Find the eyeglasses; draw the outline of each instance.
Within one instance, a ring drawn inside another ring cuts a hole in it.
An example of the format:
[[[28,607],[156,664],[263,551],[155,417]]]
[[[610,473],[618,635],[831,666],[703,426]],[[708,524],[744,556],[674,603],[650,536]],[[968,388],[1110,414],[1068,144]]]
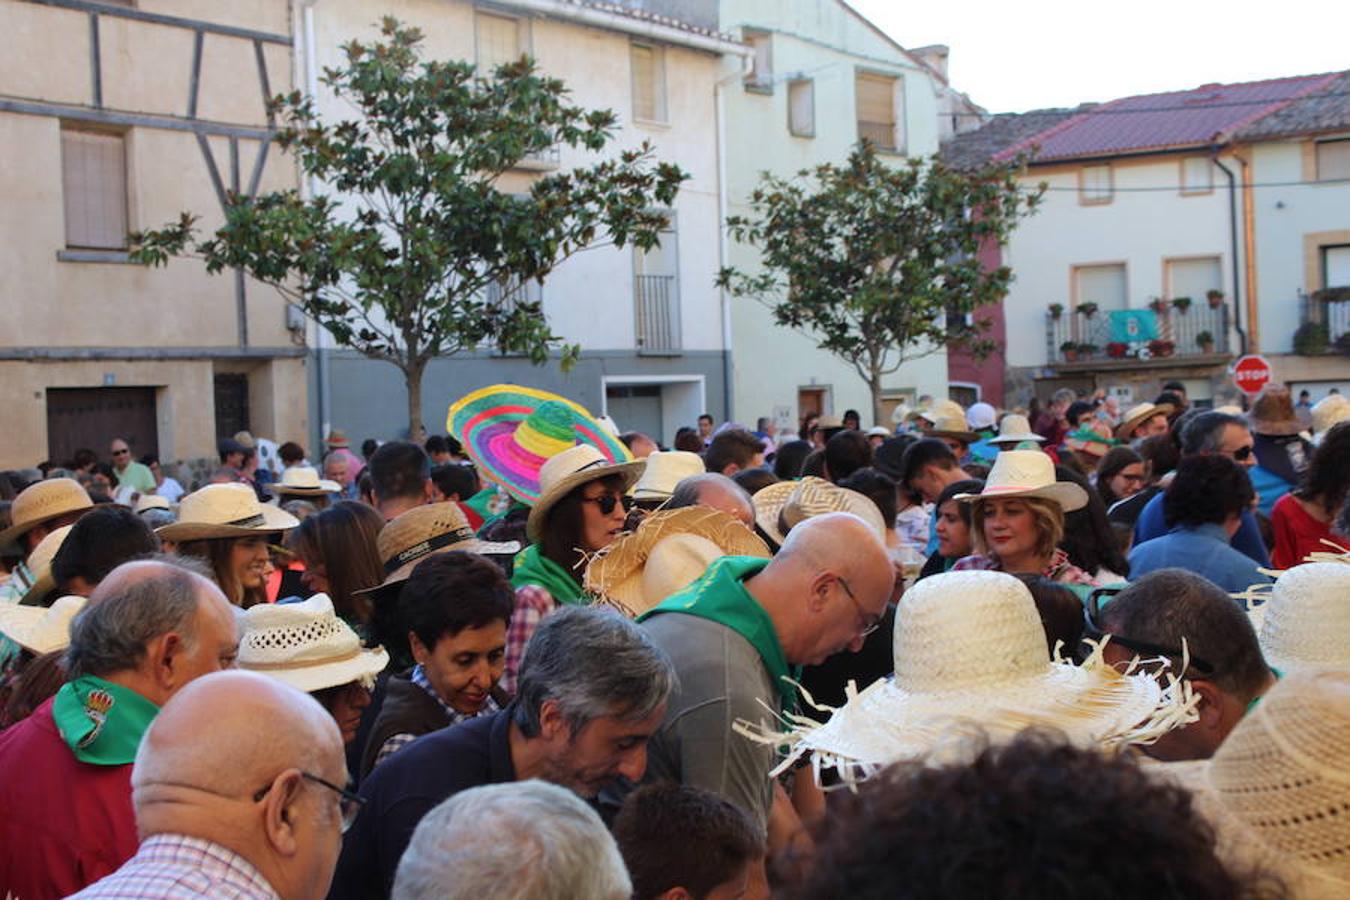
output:
[[[617,505],[622,504],[625,511],[630,510],[632,499],[626,495],[611,492],[594,497],[581,497],[582,502],[590,502],[596,504],[601,514],[606,516],[613,513]]]
[[[1106,631],[1098,625],[1102,600],[1111,598],[1125,588],[1109,587],[1094,590],[1089,596],[1084,608],[1085,627],[1083,637],[1098,641],[1109,636],[1111,642],[1140,654],[1177,660],[1186,659],[1191,667],[1202,675],[1212,677],[1217,670],[1213,664],[1189,651],[1157,644]]]
[[[118,449],[110,451],[112,456],[121,456],[129,454],[129,449]]]
[[[1236,461],[1241,462],[1246,460],[1254,454],[1254,445],[1246,445],[1231,452],[1230,457]]]
[[[859,633],[859,637],[865,637],[873,633],[880,627],[882,616],[866,613],[853,593],[845,579],[840,576],[836,575],[834,577],[855,607],[864,624]]]
[[[339,804],[341,819],[341,832],[345,834],[350,829],[366,799],[346,788],[338,786],[318,776],[302,771],[301,776],[306,780],[316,783],[337,793],[340,797]],[[253,795],[253,802],[260,802],[271,790],[275,782],[272,782],[262,788]]]

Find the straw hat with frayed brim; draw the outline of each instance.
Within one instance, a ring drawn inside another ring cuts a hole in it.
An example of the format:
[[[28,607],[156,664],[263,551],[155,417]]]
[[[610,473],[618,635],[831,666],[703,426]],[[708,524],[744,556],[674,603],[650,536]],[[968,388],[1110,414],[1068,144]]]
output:
[[[1350,896],[1350,819],[1344,812],[1350,805],[1350,772],[1344,761],[1350,758],[1350,671],[1293,673],[1276,684],[1236,726],[1210,760],[1174,763],[1154,767],[1150,770],[1193,791],[1198,809],[1214,828],[1220,857],[1234,867],[1271,869],[1283,879],[1300,900],[1328,900]]]
[[[69,630],[71,621],[86,603],[86,598],[72,595],[58,598],[50,607],[0,604],[0,632],[21,646],[39,655],[63,649],[70,644]]]
[[[702,458],[695,453],[674,450],[653,452],[646,457],[646,468],[633,487],[634,500],[644,501],[669,499],[680,481],[688,477],[702,474],[706,471]]]
[[[552,457],[541,468],[539,476],[540,492],[528,516],[526,529],[528,538],[535,543],[541,539],[544,523],[551,509],[571,491],[581,485],[614,475],[622,477],[621,493],[626,493],[639,479],[646,467],[646,460],[632,460],[614,463],[597,448],[588,444],[579,444]]]
[[[450,501],[415,507],[390,521],[382,528],[377,537],[377,551],[387,576],[380,585],[353,592],[359,595],[373,594],[403,583],[422,560],[436,554],[456,550],[484,555],[515,555],[521,548],[518,542],[491,542],[479,540],[467,518],[457,503]]]
[[[276,496],[290,495],[297,496],[320,496],[340,493],[343,487],[335,481],[321,479],[314,468],[305,466],[293,466],[285,470],[280,481],[267,486],[269,491]]]
[[[210,484],[183,498],[179,508],[179,521],[156,529],[156,533],[163,539],[179,542],[208,539],[237,538],[289,530],[300,524],[296,518],[274,506],[259,503],[253,490],[245,484]]]
[[[972,501],[978,499],[1021,498],[1039,498],[1054,501],[1065,512],[1080,509],[1088,504],[1088,495],[1078,484],[1056,481],[1053,460],[1041,450],[1007,450],[999,453],[987,477],[983,490],[977,494],[958,494],[953,498],[959,501]]]
[[[369,688],[374,684],[376,676],[388,666],[389,655],[382,647],[364,648],[357,633],[336,615],[328,594],[316,594],[299,603],[257,604],[243,613],[244,628],[239,647],[238,666],[269,676],[307,693],[358,681]]]
[[[925,435],[929,437],[946,438],[967,444],[976,442],[980,437],[971,430],[963,413],[958,415],[940,415],[934,420],[931,428],[925,429]]]
[[[0,532],[0,545],[4,545],[44,523],[73,512],[81,512],[92,508],[93,504],[88,494],[78,481],[68,478],[54,478],[35,483],[20,492],[13,502],[10,510],[12,525]]]
[[[836,768],[847,781],[868,777],[893,762],[923,758],[943,762],[963,759],[983,741],[1001,743],[1030,727],[1054,729],[1076,745],[1114,747],[1151,741],[1173,729],[1195,721],[1197,701],[1186,683],[1171,677],[1164,683],[1145,671],[1119,672],[1104,661],[1100,644],[1082,666],[1048,658],[1043,627],[1030,591],[1016,576],[991,571],[958,571],[925,578],[905,593],[897,605],[893,637],[896,673],[859,693],[850,682],[847,702],[823,725],[794,716],[789,735],[760,733],[762,739],[792,745],[784,767],[809,754],[820,767]],[[742,724],[737,730],[753,738],[755,730]]]
[[[1130,440],[1136,428],[1153,417],[1160,414],[1170,416],[1176,408],[1169,404],[1141,403],[1128,410],[1114,430],[1114,436],[1117,440],[1126,441]]]
[[[29,606],[41,605],[41,600],[56,587],[52,569],[52,564],[55,556],[74,526],[63,526],[47,534],[37,545],[28,557],[27,564],[35,579],[28,592],[24,595],[22,602]]]
[[[1250,609],[1249,615],[1268,663],[1283,672],[1319,669],[1350,671],[1350,601],[1350,565],[1343,562],[1320,561],[1300,564],[1280,573],[1264,602]],[[1249,589],[1245,596],[1249,600],[1265,593],[1259,589]]]
[[[848,512],[862,519],[884,540],[887,527],[876,504],[863,494],[837,486],[823,479],[807,476],[798,481],[779,482],[765,487],[753,496],[757,526],[776,544],[781,545],[792,527],[811,517],[833,512]]]
[[[1017,414],[1010,414],[1005,416],[1000,423],[1000,430],[998,435],[989,439],[989,443],[997,445],[1006,444],[1016,444],[1026,441],[1031,441],[1039,444],[1045,441],[1044,437],[1032,431],[1027,417]]]
[[[1306,426],[1297,418],[1290,390],[1282,385],[1270,385],[1263,389],[1253,402],[1247,416],[1251,429],[1255,434],[1275,437],[1298,435]]]
[[[768,558],[770,554],[765,542],[728,513],[705,507],[693,506],[679,509],[658,511],[646,517],[635,531],[621,537],[590,560],[585,572],[584,586],[603,602],[616,607],[631,617],[641,615],[702,576],[710,562],[722,556],[752,556]]]

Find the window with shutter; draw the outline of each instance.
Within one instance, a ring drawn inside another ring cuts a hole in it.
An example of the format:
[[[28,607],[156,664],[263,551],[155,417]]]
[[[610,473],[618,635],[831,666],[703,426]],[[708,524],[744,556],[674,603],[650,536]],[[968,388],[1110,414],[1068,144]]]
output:
[[[751,90],[772,94],[773,88],[772,48],[771,35],[767,32],[746,30],[744,34],[745,41],[753,50],[753,60],[752,71],[745,78],[745,86]]]
[[[1181,194],[1207,194],[1212,192],[1213,186],[1211,161],[1206,157],[1185,157],[1181,163]]]
[[[61,133],[63,188],[66,241],[67,247],[85,249],[124,249],[129,228],[127,217],[127,185],[125,135],[63,128]]]
[[[1322,247],[1323,279],[1323,286],[1329,288],[1344,287],[1350,287],[1350,245],[1333,246]]]
[[[632,75],[633,119],[657,122],[666,122],[666,106],[663,57],[659,48],[643,44],[631,44],[630,49]]]
[[[1322,181],[1350,180],[1350,139],[1335,140],[1319,141],[1316,145],[1316,158],[1317,180]]]
[[[524,52],[520,21],[510,17],[479,12],[475,16],[475,23],[477,50],[477,64],[480,74],[488,77],[498,66],[517,61]]]
[[[788,86],[789,112],[789,130],[792,135],[805,137],[815,137],[814,106],[814,85],[812,80],[793,80]]]
[[[1105,165],[1084,166],[1079,172],[1079,196],[1080,204],[1103,204],[1110,203],[1113,195],[1113,184],[1111,167]]]
[[[858,129],[859,138],[869,140],[879,149],[893,151],[899,148],[896,124],[896,78],[867,73],[858,73],[855,80]]]

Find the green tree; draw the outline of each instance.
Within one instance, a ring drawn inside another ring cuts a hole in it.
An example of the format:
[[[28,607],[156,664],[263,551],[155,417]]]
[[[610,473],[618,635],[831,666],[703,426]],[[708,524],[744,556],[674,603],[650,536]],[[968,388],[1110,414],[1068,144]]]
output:
[[[822,348],[850,364],[871,390],[874,417],[880,422],[882,379],[905,363],[958,344],[984,354],[993,346],[981,336],[990,323],[980,318],[967,325],[967,315],[1004,297],[1013,274],[1008,267],[986,269],[976,256],[983,243],[1005,241],[1020,218],[1034,210],[1043,191],[1028,191],[1016,181],[1022,162],[970,172],[954,170],[935,158],[893,166],[881,160],[870,143],[862,142],[843,165],[825,164],[786,179],[765,172],[749,199],[751,214],[727,219],[731,238],[758,248],[762,263],[753,273],[724,267],[717,282],[735,296],[755,299],[771,308],[776,323],[805,332]]]
[[[600,242],[651,248],[668,219],[655,208],[671,205],[686,174],[676,166],[655,160],[648,142],[586,167],[537,177],[524,197],[499,191],[498,180],[526,157],[548,153],[560,145],[600,152],[612,139],[617,118],[610,110],[587,110],[570,104],[564,82],[538,74],[528,57],[499,67],[487,78],[465,61],[423,61],[421,31],[385,17],[380,42],[345,44],[345,66],[326,70],[322,81],[359,114],[350,120],[324,122],[311,98],[296,92],[271,102],[282,123],[275,140],[333,193],[303,198],[296,190],[227,198],[224,226],[199,239],[191,212],[161,229],[133,235],[136,261],[157,266],[178,255],[199,256],[212,274],[236,267],[278,290],[328,330],[339,344],[399,367],[406,380],[410,434],[422,435],[421,383],[430,359],[489,344],[542,365],[557,348],[567,369],[580,350],[552,333],[539,302],[525,301],[519,286],[544,279],[563,259]]]

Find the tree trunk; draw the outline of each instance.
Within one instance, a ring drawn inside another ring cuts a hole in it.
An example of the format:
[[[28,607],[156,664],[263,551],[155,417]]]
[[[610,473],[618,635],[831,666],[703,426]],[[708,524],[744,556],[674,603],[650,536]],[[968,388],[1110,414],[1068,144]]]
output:
[[[424,442],[427,436],[421,413],[422,382],[427,360],[423,359],[413,359],[403,368],[407,394],[409,429],[409,440],[420,445]]]
[[[873,366],[868,381],[868,385],[871,393],[873,412],[873,424],[889,428],[893,427],[883,408],[881,377],[878,367]]]

